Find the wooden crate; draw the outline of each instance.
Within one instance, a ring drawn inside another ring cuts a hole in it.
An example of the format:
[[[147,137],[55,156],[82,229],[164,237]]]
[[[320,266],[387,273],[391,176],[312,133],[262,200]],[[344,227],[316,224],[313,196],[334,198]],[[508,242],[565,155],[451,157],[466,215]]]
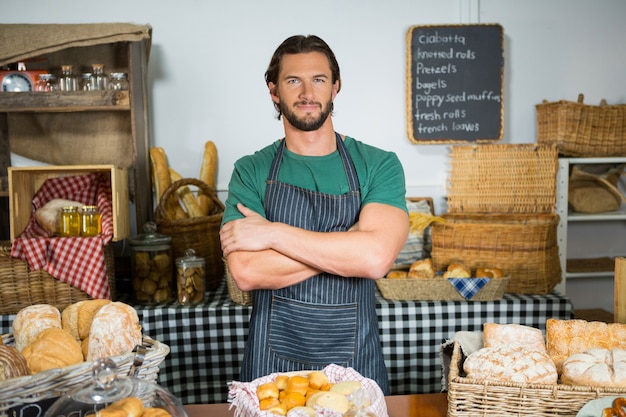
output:
[[[25,229],[29,222],[32,212],[32,199],[46,179],[66,176],[83,175],[93,173],[104,173],[110,176],[112,190],[113,226],[113,241],[120,241],[130,236],[128,174],[126,169],[111,165],[73,165],[69,166],[8,167],[9,187],[10,235],[11,243]]]

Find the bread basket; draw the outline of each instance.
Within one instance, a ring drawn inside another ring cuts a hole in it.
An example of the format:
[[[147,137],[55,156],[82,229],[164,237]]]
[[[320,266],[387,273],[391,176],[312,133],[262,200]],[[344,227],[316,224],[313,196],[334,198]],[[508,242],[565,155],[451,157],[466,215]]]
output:
[[[455,288],[448,280],[441,277],[429,278],[403,279],[395,279],[381,278],[375,282],[382,296],[387,299],[394,300],[435,301],[491,301],[498,300],[502,298],[509,282],[509,276],[499,278],[493,278],[473,296],[470,300],[466,300]],[[469,280],[474,278],[465,278]]]
[[[53,369],[28,376],[14,378],[0,382],[0,417],[10,416],[14,415],[11,410],[28,404],[38,403],[54,399],[75,388],[91,380],[93,362],[84,362],[66,367]],[[137,378],[153,382],[158,378],[159,365],[170,352],[169,346],[144,335],[142,345],[146,347],[140,367],[136,360],[141,358],[133,352],[112,357],[120,374],[128,374],[134,365],[137,369],[136,374]],[[6,334],[1,337],[4,344],[13,345],[14,340],[13,334]]]

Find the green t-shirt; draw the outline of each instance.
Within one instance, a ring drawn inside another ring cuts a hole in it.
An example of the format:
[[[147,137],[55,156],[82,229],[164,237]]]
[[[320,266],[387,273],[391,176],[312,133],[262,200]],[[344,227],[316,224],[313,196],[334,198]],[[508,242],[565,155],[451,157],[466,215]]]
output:
[[[385,204],[407,210],[405,197],[406,193],[404,172],[401,164],[395,153],[384,151],[346,136],[344,143],[356,169],[360,187],[362,206],[373,202]],[[235,205],[240,202],[252,210],[266,217],[263,205],[268,175],[274,157],[280,144],[279,140],[251,155],[243,157],[235,163],[234,169],[229,185],[222,224],[243,217]],[[349,186],[339,151],[323,156],[302,156],[285,149],[278,176],[278,181],[326,194],[341,195],[349,192]]]

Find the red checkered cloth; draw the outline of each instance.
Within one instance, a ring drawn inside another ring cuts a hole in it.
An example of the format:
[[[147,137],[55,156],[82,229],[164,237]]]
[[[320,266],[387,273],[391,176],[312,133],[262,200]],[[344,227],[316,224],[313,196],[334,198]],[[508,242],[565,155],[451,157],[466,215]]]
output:
[[[26,261],[32,270],[43,269],[54,277],[84,291],[94,299],[112,299],[108,278],[104,248],[111,240],[113,235],[113,217],[110,179],[105,174],[88,174],[47,179],[33,198],[31,215],[28,225],[12,244],[11,256]],[[94,237],[53,237],[35,221],[34,212],[49,201],[56,198],[61,198],[76,201],[86,205],[97,205],[100,211],[102,220],[102,234]]]

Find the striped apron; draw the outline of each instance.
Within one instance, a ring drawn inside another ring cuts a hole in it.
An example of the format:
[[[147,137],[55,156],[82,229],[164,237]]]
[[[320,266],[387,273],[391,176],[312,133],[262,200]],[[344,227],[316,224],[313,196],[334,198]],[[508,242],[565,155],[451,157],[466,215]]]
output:
[[[363,375],[376,381],[384,393],[388,393],[388,380],[379,339],[375,294],[375,282],[370,279],[338,276],[326,273],[322,273],[301,283],[277,290],[253,290],[253,305],[248,338],[242,363],[241,376],[243,382],[276,372],[322,369],[330,363],[353,368]],[[358,219],[361,204],[358,178],[352,161],[340,136],[336,134],[338,148],[346,173],[350,191],[343,195],[329,195],[278,182],[278,174],[285,145],[283,140],[273,161],[268,178],[264,204],[268,219],[308,230],[320,232],[347,231]]]

